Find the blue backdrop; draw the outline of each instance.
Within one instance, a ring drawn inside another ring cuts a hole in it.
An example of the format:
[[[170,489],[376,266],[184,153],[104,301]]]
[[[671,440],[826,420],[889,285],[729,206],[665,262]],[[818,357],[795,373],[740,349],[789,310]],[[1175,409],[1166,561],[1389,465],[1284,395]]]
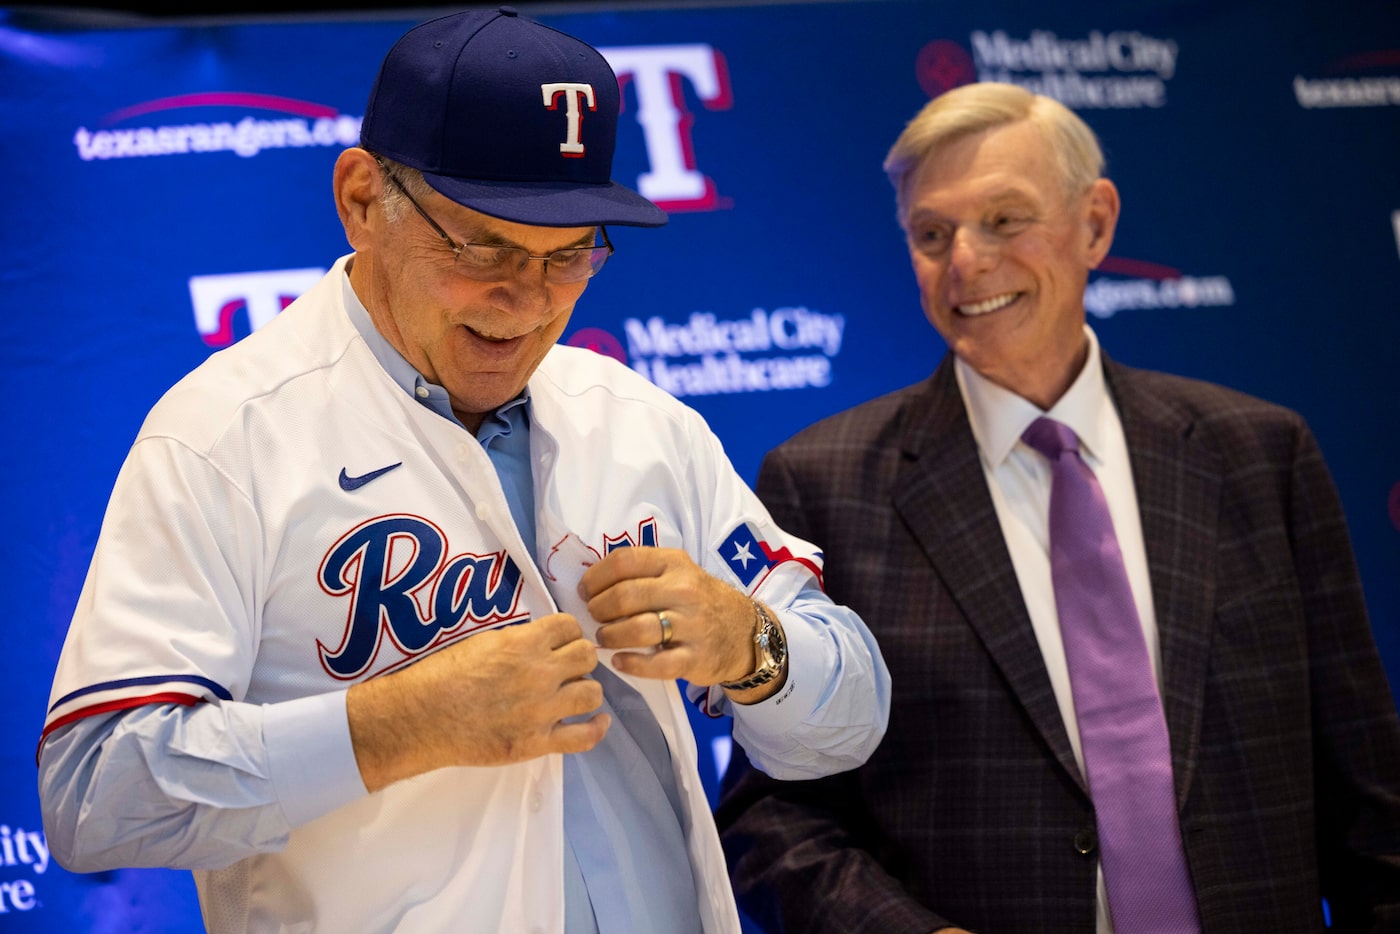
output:
[[[1394,4],[1355,0],[1069,2],[1053,5],[872,1],[626,9],[522,8],[604,49],[623,83],[625,108],[615,174],[673,212],[668,228],[612,231],[619,253],[583,299],[565,339],[620,357],[704,412],[749,480],[766,450],[816,418],[927,376],[944,348],[922,316],[880,162],[889,144],[930,94],[975,79],[1013,80],[1066,101],[1100,133],[1125,206],[1114,251],[1085,296],[1094,328],[1115,358],[1224,383],[1299,409],[1318,433],[1345,502],[1377,635],[1393,684],[1400,684],[1400,182],[1400,17]],[[0,153],[7,207],[0,233],[1,514],[12,648],[0,655],[0,680],[10,712],[0,726],[0,927],[22,931],[200,931],[189,876],[152,870],[73,876],[49,860],[35,790],[34,751],[54,667],[118,467],[147,409],[179,376],[274,315],[347,248],[330,199],[330,170],[339,149],[355,140],[368,88],[383,53],[412,22],[396,15],[118,28],[0,10]],[[700,724],[704,775],[712,792],[725,754],[724,725]]]

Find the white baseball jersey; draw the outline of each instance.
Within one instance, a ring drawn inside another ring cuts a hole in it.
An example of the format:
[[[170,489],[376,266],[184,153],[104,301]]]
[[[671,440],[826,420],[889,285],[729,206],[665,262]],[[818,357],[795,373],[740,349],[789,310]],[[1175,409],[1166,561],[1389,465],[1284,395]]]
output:
[[[208,361],[174,387],[151,412],[120,474],[55,679],[46,731],[83,716],[155,702],[273,704],[325,693],[401,668],[423,655],[479,632],[563,610],[594,626],[574,589],[587,556],[634,544],[682,548],[711,573],[781,609],[820,566],[813,547],[781,533],[733,469],[700,417],[625,367],[590,351],[556,346],[531,380],[538,567],[530,561],[486,452],[462,428],[423,407],[392,383],[346,317],[345,302],[354,300],[341,260],[323,280],[265,328]],[[285,850],[246,857],[225,869],[195,871],[207,923],[215,930],[300,931],[562,931],[562,758],[549,756],[502,768],[444,768],[388,787],[294,829]],[[738,921],[682,701],[674,682],[628,679],[644,698],[664,733],[689,816],[685,827],[704,930],[738,932]],[[803,678],[804,660],[872,667],[858,622],[854,630],[819,633],[791,626],[792,673],[774,717],[775,736],[794,727],[821,702],[822,678]],[[853,703],[870,704],[868,678]]]

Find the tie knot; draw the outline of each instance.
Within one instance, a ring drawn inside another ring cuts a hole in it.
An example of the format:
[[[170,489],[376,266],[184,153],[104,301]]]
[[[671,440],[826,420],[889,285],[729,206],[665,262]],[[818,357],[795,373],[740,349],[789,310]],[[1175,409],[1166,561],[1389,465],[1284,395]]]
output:
[[[1073,430],[1063,423],[1044,417],[1039,417],[1023,433],[1022,440],[1031,447],[1052,461],[1058,460],[1062,453],[1067,451],[1078,454],[1079,448],[1078,440]]]

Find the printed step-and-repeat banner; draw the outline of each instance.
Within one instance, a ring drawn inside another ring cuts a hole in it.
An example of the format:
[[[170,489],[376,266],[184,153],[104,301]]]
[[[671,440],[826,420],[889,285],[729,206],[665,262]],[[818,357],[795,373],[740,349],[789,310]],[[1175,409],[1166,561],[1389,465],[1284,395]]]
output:
[[[611,230],[618,253],[581,301],[564,340],[615,356],[703,412],[749,481],[766,450],[817,418],[926,377],[945,350],[923,318],[881,162],[896,134],[929,96],[976,79],[1011,81],[1063,100],[1100,132],[1125,207],[1113,253],[1089,285],[1085,303],[1106,351],[1123,361],[1221,382],[1301,410],[1318,434],[1345,502],[1379,643],[1394,683],[1400,682],[1400,18],[1392,4],[1358,0],[1021,4],[873,1],[617,9],[521,8],[604,49],[624,90],[625,110],[615,174],[672,212],[663,230]],[[6,714],[0,726],[0,928],[21,931],[200,931],[188,873],[147,870],[71,875],[51,860],[36,800],[34,754],[53,670],[119,465],[149,406],[184,373],[271,319],[348,249],[331,203],[330,172],[338,151],[356,141],[368,89],[382,54],[413,22],[398,15],[121,26],[0,9],[0,150],[6,209],[0,229],[0,495],[10,648],[0,655]],[[707,787],[713,792],[728,752],[726,724],[698,723]]]

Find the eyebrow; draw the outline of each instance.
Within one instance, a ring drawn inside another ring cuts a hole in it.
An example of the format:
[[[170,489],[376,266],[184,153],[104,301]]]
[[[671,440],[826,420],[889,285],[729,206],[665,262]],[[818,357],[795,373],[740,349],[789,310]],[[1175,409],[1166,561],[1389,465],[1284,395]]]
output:
[[[1015,188],[1001,189],[984,200],[983,209],[999,209],[1010,205],[1034,208],[1039,206],[1038,200],[1030,193]],[[908,223],[949,222],[949,215],[942,211],[916,204],[910,207],[908,214]]]
[[[1014,203],[1034,205],[1038,203],[1039,199],[1027,192],[1016,189],[1008,189],[1000,192],[988,199],[990,206],[1000,206],[1010,203]]]

